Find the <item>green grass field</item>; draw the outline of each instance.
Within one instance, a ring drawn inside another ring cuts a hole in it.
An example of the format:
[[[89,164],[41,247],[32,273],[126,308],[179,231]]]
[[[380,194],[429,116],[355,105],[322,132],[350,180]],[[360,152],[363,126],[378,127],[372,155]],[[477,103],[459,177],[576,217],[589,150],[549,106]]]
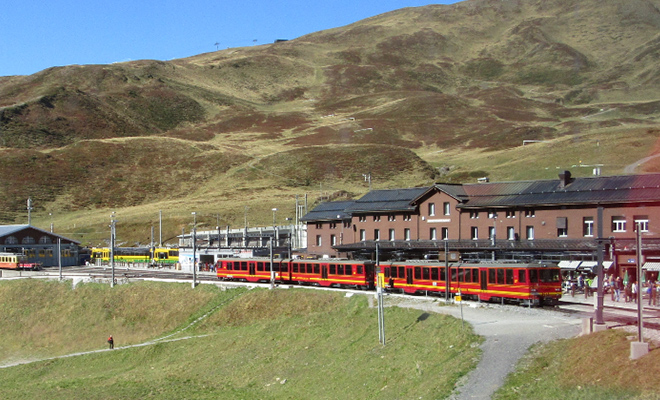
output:
[[[649,354],[637,360],[630,360],[630,342],[637,339],[636,335],[628,334],[620,330],[609,330],[567,340],[556,341],[546,345],[533,347],[525,358],[521,360],[515,373],[510,375],[502,388],[498,390],[493,398],[497,400],[552,399],[610,400],[637,399],[660,399],[660,385],[658,378],[660,371],[660,352],[655,344],[651,344]]]
[[[346,297],[342,294],[292,290],[221,290],[211,286],[202,286],[194,290],[171,284],[136,283],[112,288],[95,284],[84,284],[72,289],[64,283],[31,281],[0,282],[3,312],[0,318],[0,328],[3,332],[2,363],[87,350],[105,349],[108,332],[115,336],[115,350],[26,364],[0,370],[2,399],[122,399],[143,398],[176,399],[353,398],[444,398],[452,391],[458,379],[471,370],[478,360],[480,339],[454,318],[398,308],[386,308],[387,346],[379,345],[376,308],[369,308],[366,296]],[[22,341],[21,332],[43,320],[49,320],[48,340],[40,339],[38,333]],[[177,333],[166,341],[140,347],[122,348],[161,337],[166,333]],[[42,303],[27,307],[24,301],[26,291],[34,292],[33,298],[44,297]],[[188,329],[178,332],[202,315],[208,315]]]

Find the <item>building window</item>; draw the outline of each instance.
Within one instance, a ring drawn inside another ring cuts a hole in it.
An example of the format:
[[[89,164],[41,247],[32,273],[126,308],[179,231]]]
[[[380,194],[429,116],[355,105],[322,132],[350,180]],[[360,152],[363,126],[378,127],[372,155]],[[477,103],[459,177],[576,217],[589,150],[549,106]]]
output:
[[[373,217],[373,221],[375,222],[379,222],[381,218],[380,219],[380,215],[374,215]]]
[[[406,221],[410,221],[412,220],[412,216],[409,214],[407,214],[403,216],[403,220]]]
[[[471,235],[471,239],[473,240],[477,240],[478,238],[478,227],[473,226],[473,227],[470,228]]]
[[[526,239],[529,240],[533,240],[534,238],[534,226],[527,226],[526,229]]]
[[[435,216],[435,204],[433,203],[429,203],[428,206],[428,212],[429,216]]]
[[[506,213],[506,218],[515,218],[515,211],[513,210],[507,210]]]
[[[473,219],[478,219],[479,217],[479,212],[477,211],[470,211],[470,218]]]
[[[489,219],[493,219],[497,218],[497,212],[494,210],[488,210],[488,217]]]
[[[366,241],[366,230],[364,229],[360,229],[360,241]]]
[[[391,241],[395,241],[395,229],[389,229],[389,240]]]
[[[366,222],[366,216],[359,216],[358,218],[359,222]]]
[[[388,215],[388,221],[392,222],[395,221],[396,221],[396,216],[392,214],[390,215]]]
[[[410,229],[409,228],[405,228],[404,231],[404,238],[406,241],[410,241],[411,239],[410,233]]]
[[[450,203],[448,202],[444,202],[443,205],[443,211],[444,215],[450,215]]]
[[[5,240],[5,244],[17,244],[19,243],[17,238],[14,236],[8,236]]]
[[[345,221],[343,224],[344,228],[350,228],[351,226],[351,222],[349,221]]]
[[[442,227],[441,230],[442,240],[449,240],[449,234],[448,227]]]
[[[515,235],[515,231],[514,227],[510,226],[508,227],[507,228],[507,239],[510,240],[514,240],[516,239]]]
[[[557,217],[556,223],[557,227],[557,237],[566,237],[568,236],[567,227],[567,218],[565,217]]]
[[[21,242],[23,244],[35,244],[36,242],[34,238],[30,236],[27,236],[23,238]]]
[[[583,220],[583,236],[586,237],[593,237],[594,235],[594,221],[593,217],[584,217]]]
[[[337,225],[337,223],[335,222],[330,222],[329,224],[329,228],[332,229],[336,229]]]
[[[321,247],[322,245],[322,236],[320,235],[316,235],[316,245],[317,247]]]
[[[52,238],[48,236],[41,236],[39,240],[39,244],[52,244]]]
[[[337,245],[337,241],[336,234],[335,236],[334,234],[330,236],[331,244],[331,246],[335,246]]]
[[[495,228],[496,227],[492,226],[488,228],[488,237],[490,240],[494,240],[495,238],[496,233]]]
[[[380,239],[380,230],[378,229],[374,229],[374,239],[375,241],[379,241]]]
[[[626,221],[625,217],[619,216],[613,216],[612,219],[612,232],[626,232]]]
[[[525,212],[525,216],[526,218],[535,217],[535,210],[533,209],[526,209]]]
[[[437,240],[437,229],[435,228],[430,228],[430,240]]]
[[[648,216],[634,216],[633,219],[634,219],[635,227],[634,226],[635,232],[637,229],[638,224],[640,232],[648,232],[649,230],[648,226],[649,222]]]

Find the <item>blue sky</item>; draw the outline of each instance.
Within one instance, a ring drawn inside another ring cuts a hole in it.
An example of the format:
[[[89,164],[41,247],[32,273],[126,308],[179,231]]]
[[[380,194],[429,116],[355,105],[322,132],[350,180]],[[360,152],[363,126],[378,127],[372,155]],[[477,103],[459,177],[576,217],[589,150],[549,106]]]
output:
[[[76,64],[103,64],[142,59],[170,60],[226,48],[272,43],[276,39],[292,39],[309,33],[346,25],[363,19],[400,8],[421,6],[431,4],[452,4],[457,0],[424,1],[420,0],[338,0],[331,1],[297,0],[272,1],[254,0],[233,1],[229,0],[158,0],[150,2],[121,0],[21,0],[6,4],[0,13],[0,76],[32,74],[49,67]]]

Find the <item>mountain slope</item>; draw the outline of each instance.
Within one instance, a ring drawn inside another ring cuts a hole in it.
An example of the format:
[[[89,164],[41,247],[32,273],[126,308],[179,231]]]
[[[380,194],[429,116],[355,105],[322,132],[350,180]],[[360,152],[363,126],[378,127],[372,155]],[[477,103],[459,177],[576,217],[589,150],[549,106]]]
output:
[[[229,190],[256,193],[267,187],[278,187],[284,197],[323,186],[357,195],[366,189],[358,179],[369,171],[381,187],[427,184],[436,180],[463,180],[486,174],[498,179],[511,178],[508,160],[496,165],[487,160],[521,157],[523,141],[555,143],[570,137],[581,157],[575,161],[561,161],[562,151],[542,154],[565,169],[574,164],[601,163],[606,173],[620,173],[624,166],[652,153],[658,135],[660,32],[660,0],[469,0],[451,5],[436,5],[398,10],[335,29],[313,33],[287,42],[219,51],[167,62],[145,60],[120,64],[55,67],[30,76],[0,77],[0,185],[7,195],[0,199],[0,219],[13,220],[29,195],[42,210],[158,206],[159,201],[178,201],[174,208],[183,209],[199,195],[226,201],[222,207],[240,209]],[[555,171],[531,167],[529,178],[552,177]],[[388,154],[388,160],[369,159],[371,154]],[[609,143],[597,150],[583,143]],[[641,138],[636,144],[627,140],[632,134]],[[627,146],[624,151],[617,147],[617,137]]]

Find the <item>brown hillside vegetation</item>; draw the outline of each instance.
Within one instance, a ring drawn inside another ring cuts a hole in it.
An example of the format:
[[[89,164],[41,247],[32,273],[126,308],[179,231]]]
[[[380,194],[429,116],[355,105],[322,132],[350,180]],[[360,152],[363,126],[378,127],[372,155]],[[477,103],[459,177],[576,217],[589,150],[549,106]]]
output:
[[[439,180],[460,181],[484,173],[498,180],[513,179],[517,172],[506,167],[536,151],[522,141],[545,141],[546,150],[538,153],[556,168],[568,169],[591,158],[609,174],[620,174],[625,166],[654,153],[658,130],[660,73],[656,67],[660,52],[660,0],[468,0],[453,4],[408,8],[369,18],[347,26],[314,33],[289,41],[245,48],[229,49],[166,62],[147,60],[107,65],[54,67],[30,76],[0,77],[0,212],[0,222],[22,221],[26,197],[34,199],[36,222],[50,212],[72,225],[97,224],[88,212],[120,208],[135,226],[148,223],[158,209],[165,208],[184,216],[194,208],[201,214],[225,213],[228,225],[242,223],[244,205],[256,210],[253,223],[266,223],[271,206],[292,209],[292,197],[320,189],[361,194],[367,189],[360,176],[371,171],[375,187],[417,186]],[[529,173],[521,179],[554,178],[556,169],[533,167],[547,162],[536,159],[522,168]],[[591,145],[575,149],[583,155],[577,162],[567,160],[561,144],[568,138],[570,143]],[[169,221],[170,237],[185,228],[177,217]],[[634,143],[625,139],[637,132],[646,132]],[[657,171],[657,162],[637,171]]]

